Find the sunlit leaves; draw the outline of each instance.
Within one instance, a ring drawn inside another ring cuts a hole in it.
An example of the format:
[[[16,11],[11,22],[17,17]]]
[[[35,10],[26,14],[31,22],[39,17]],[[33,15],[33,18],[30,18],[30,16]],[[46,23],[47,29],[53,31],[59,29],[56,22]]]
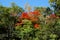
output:
[[[55,1],[56,0],[49,0],[51,3]]]

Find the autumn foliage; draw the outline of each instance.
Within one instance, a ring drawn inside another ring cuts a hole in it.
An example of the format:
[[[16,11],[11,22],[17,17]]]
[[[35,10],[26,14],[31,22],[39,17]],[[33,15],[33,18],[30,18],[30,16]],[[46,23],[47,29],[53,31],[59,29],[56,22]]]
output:
[[[35,28],[39,28],[40,27],[39,24],[35,24],[34,27]]]
[[[36,10],[32,12],[24,12],[20,15],[22,16],[19,16],[18,20],[19,18],[18,22],[19,21],[21,20],[21,22],[20,23],[16,23],[16,26],[22,25],[23,24],[22,20],[27,19],[28,20],[33,21],[31,22],[37,22],[38,20],[38,16],[40,15],[39,11],[36,11]],[[34,28],[39,28],[39,25],[36,23],[35,25],[34,23]]]
[[[9,38],[9,37],[12,38],[10,40],[12,40],[13,39],[14,40],[15,38],[20,38],[20,39],[16,39],[16,40],[20,40],[21,39],[21,40],[60,40],[60,16],[57,15],[55,13],[53,14],[53,12],[51,12],[51,10],[49,8],[39,8],[38,6],[37,9],[34,10],[34,11],[30,11],[31,10],[30,7],[29,7],[27,12],[26,11],[23,11],[20,9],[18,7],[16,8],[16,7],[12,7],[12,8],[5,8],[5,7],[2,7],[2,6],[0,7],[0,34],[1,32],[4,34],[5,33],[5,35],[2,36],[9,35],[7,37],[3,37],[2,40],[4,40],[5,38]],[[0,35],[0,38],[1,38],[1,35]],[[8,40],[8,39],[5,39]],[[41,10],[41,11],[40,11]],[[3,29],[4,29],[4,30]],[[4,31],[4,32],[3,32]],[[4,38],[4,39],[3,39]]]

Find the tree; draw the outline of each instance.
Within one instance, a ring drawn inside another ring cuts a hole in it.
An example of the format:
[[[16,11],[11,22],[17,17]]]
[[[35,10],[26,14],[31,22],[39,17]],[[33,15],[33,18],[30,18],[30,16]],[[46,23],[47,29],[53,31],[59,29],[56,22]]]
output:
[[[35,7],[34,11],[35,10],[39,10],[41,14],[46,15],[44,16],[52,14],[53,11],[48,7]]]
[[[24,9],[18,6],[14,3],[12,1],[11,6],[10,13],[13,15],[17,15],[22,13],[23,11],[24,13]]]
[[[7,32],[5,32],[5,33],[8,33],[8,36],[10,38],[12,36],[12,32],[13,32],[14,25],[16,22],[17,20],[16,18],[17,18],[17,16],[19,13],[21,14],[24,10],[21,7],[17,6],[18,5],[12,4],[13,6],[9,7],[0,6],[0,27],[2,29],[2,28],[6,30],[3,30],[3,31],[2,30],[0,30],[0,33],[1,33],[1,31],[2,31],[3,34],[4,34],[4,31],[7,31]],[[4,35],[3,37],[5,37]],[[7,30],[8,30],[8,31]]]
[[[57,16],[60,16],[60,0],[48,0],[50,1],[50,5],[54,8],[54,11]]]

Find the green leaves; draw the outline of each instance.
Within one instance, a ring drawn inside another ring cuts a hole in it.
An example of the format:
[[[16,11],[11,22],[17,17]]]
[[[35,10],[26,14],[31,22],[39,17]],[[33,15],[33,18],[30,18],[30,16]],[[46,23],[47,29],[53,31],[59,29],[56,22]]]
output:
[[[23,24],[31,25],[33,23],[29,20],[26,19],[22,20]]]
[[[51,33],[50,38],[53,39],[57,38],[57,35],[56,34],[52,34]]]
[[[60,39],[60,19],[58,18],[53,18],[55,19],[51,18],[50,17],[49,15],[53,12],[52,11],[48,6],[47,8],[43,7],[39,8],[41,7],[38,7],[34,10],[39,10],[39,13],[41,10],[41,14],[44,14],[39,16],[38,17],[38,21],[34,22],[30,21],[32,20],[24,19],[23,18],[22,23],[21,25],[20,23],[20,19],[18,23],[20,24],[19,26],[15,26],[15,23],[17,23],[17,17],[19,16],[17,16],[20,12],[21,14],[24,10],[20,7],[14,4],[12,4],[12,7],[7,7],[9,8],[1,6],[0,7],[0,29],[2,27],[6,28],[5,27],[9,29],[10,29],[11,33],[13,31],[13,34],[16,34],[14,35],[18,37],[22,39],[20,40],[48,40],[46,39],[51,40],[57,40],[55,39],[59,40],[57,38],[59,37]],[[56,15],[60,15],[59,12],[60,14],[60,1],[59,0],[55,1],[57,0],[50,0],[51,5],[53,5],[56,10],[54,10],[56,13]],[[36,24],[36,23],[40,25],[41,27],[41,29],[36,29],[34,28],[34,24]],[[13,15],[18,14],[16,16]],[[48,15],[49,17],[45,17]],[[15,30],[11,30],[14,28]],[[12,15],[12,16],[11,17],[11,15]],[[44,17],[44,15],[45,15],[45,16]],[[47,19],[46,20],[46,18],[47,18]]]
[[[58,16],[60,16],[60,0],[50,0],[50,3],[51,5],[54,9],[54,13]]]

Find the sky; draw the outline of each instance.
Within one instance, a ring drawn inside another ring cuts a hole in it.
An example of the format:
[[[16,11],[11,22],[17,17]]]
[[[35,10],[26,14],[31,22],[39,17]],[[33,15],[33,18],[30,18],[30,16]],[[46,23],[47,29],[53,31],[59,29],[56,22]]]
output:
[[[2,4],[4,6],[9,6],[7,7],[11,6],[11,5],[12,2],[17,3],[15,4],[21,7],[24,8],[24,6],[27,2],[31,7],[38,7],[36,6],[42,7],[40,6],[45,7],[50,7],[49,0],[0,0],[0,4]]]

